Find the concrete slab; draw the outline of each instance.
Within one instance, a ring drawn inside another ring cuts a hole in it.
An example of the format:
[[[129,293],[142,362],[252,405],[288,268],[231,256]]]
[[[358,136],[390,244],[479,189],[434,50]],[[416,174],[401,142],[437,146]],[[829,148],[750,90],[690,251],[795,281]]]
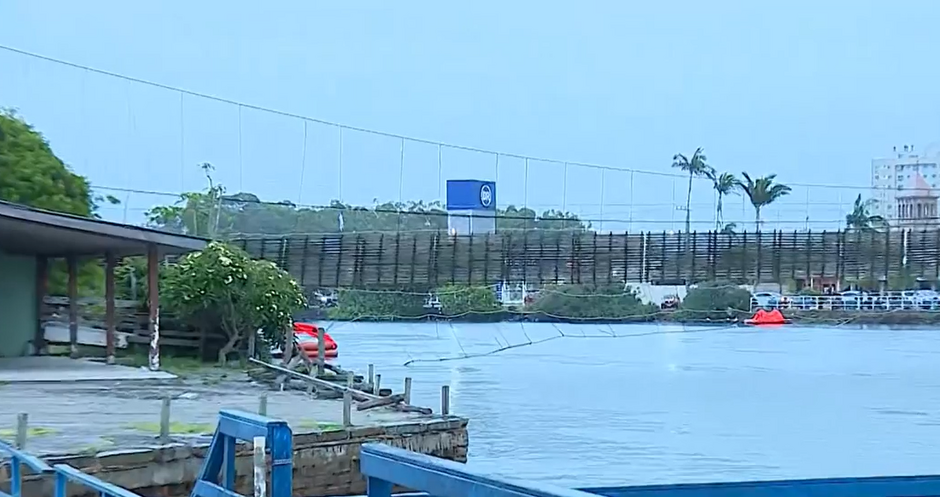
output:
[[[299,391],[273,391],[266,385],[255,383],[242,372],[228,370],[223,372],[211,372],[191,374],[169,381],[117,381],[45,382],[10,384],[0,384],[0,439],[9,439],[15,432],[17,413],[28,413],[30,432],[27,448],[32,454],[43,456],[53,454],[75,454],[93,451],[151,447],[156,445],[162,398],[171,398],[171,429],[173,442],[192,443],[208,442],[215,428],[220,408],[230,408],[258,412],[261,396],[267,396],[267,415],[288,421],[295,434],[330,429],[327,425],[342,426],[342,400],[315,399]],[[384,407],[365,411],[352,410],[353,426],[387,425],[430,418],[422,415],[402,413]]]
[[[142,368],[104,364],[100,362],[80,359],[72,359],[65,357],[41,356],[12,358],[0,358],[0,384],[43,382],[109,381],[156,380],[174,379],[175,375],[161,371],[155,372]]]

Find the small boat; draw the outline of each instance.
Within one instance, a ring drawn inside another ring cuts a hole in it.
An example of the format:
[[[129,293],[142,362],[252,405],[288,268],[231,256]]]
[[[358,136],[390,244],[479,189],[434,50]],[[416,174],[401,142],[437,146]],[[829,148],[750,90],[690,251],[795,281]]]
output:
[[[768,325],[778,325],[789,324],[791,321],[785,318],[781,312],[777,309],[774,309],[770,311],[766,311],[763,309],[759,309],[751,318],[744,321],[744,324],[761,326]]]
[[[324,341],[324,350],[326,358],[333,358],[338,356],[338,346],[335,341],[324,331],[313,324],[307,323],[294,323],[293,330],[294,328],[295,342],[299,348],[305,352],[308,357],[315,358],[318,356],[319,342],[319,338],[322,334]]]

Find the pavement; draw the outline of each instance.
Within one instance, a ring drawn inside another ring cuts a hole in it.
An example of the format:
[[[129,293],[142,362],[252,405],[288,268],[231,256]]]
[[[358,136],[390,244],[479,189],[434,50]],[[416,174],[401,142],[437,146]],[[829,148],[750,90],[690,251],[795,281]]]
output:
[[[78,381],[164,380],[175,379],[175,375],[161,371],[151,371],[145,368],[139,368],[115,365],[107,365],[99,361],[95,361],[52,356],[27,356],[29,357],[0,358],[0,383],[5,384],[14,383]]]
[[[27,451],[39,456],[89,453],[108,450],[151,447],[157,444],[162,398],[171,398],[171,441],[195,443],[209,442],[221,408],[233,408],[258,413],[261,396],[267,395],[267,416],[287,420],[295,433],[334,429],[342,424],[342,400],[318,400],[301,391],[274,391],[267,385],[252,382],[245,373],[210,369],[206,372],[170,379],[146,380],[100,380],[0,383],[0,440],[13,441],[17,413],[27,413],[29,421]],[[420,415],[403,413],[386,408],[358,411],[352,410],[352,424],[358,426],[393,424],[419,419]]]

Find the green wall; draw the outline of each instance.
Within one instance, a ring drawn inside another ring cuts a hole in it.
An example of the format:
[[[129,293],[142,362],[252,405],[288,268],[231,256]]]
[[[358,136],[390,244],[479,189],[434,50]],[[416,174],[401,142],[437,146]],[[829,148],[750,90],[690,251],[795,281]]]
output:
[[[29,256],[18,256],[0,252],[0,357],[13,357],[29,354],[28,343],[33,337],[37,320],[35,300],[36,258]]]

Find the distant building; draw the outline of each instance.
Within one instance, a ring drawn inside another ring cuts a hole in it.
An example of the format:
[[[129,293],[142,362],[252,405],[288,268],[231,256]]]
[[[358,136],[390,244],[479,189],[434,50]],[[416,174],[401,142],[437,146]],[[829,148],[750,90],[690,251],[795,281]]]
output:
[[[933,221],[937,216],[937,197],[935,193],[940,185],[940,155],[921,156],[915,153],[912,144],[894,148],[892,157],[872,159],[873,215],[881,215],[893,226],[925,226],[929,220],[931,225],[937,225]]]

